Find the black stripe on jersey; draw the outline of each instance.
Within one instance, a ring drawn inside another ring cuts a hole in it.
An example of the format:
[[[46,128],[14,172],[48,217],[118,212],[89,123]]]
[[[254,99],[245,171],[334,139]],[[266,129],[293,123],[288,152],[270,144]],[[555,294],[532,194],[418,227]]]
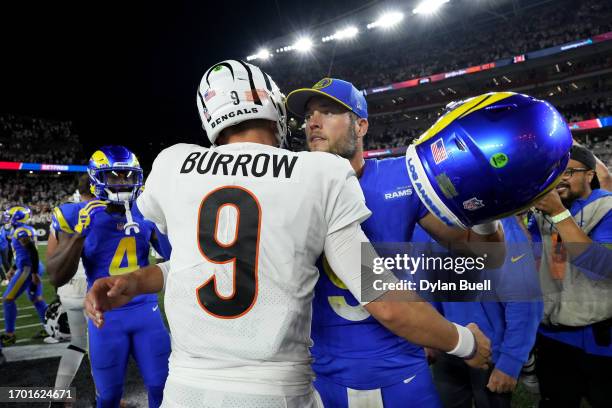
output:
[[[253,74],[250,68],[247,64],[240,60],[236,60],[246,69],[248,76],[253,97],[253,101],[256,105],[260,105],[263,106],[263,105],[257,91],[254,83]]]
[[[230,64],[226,62],[222,62],[222,63],[217,64],[211,68],[210,68],[206,74],[206,82],[210,87],[209,76],[214,69],[215,68],[218,66],[224,66],[228,68],[229,69],[232,76],[233,81],[235,81],[235,78],[233,69]]]

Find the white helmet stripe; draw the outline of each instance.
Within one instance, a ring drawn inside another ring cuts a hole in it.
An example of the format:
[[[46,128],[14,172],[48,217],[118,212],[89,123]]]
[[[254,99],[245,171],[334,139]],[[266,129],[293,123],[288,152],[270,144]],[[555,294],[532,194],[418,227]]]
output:
[[[253,76],[253,74],[250,68],[247,64],[240,60],[236,60],[246,69],[247,72],[250,85],[253,98],[253,102],[257,105],[263,105],[260,98],[254,83]]]
[[[206,72],[205,77],[207,83],[210,87],[209,76],[213,69],[219,66],[224,66],[228,68],[229,69],[232,76],[232,78],[235,82],[235,77],[233,69],[229,63],[225,62],[222,62],[217,64],[212,67]]]

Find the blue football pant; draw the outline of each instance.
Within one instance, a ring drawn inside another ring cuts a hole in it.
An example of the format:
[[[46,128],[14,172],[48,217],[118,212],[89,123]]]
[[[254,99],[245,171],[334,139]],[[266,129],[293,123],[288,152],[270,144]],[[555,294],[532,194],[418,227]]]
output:
[[[436,390],[428,366],[414,374],[407,374],[406,378],[395,384],[372,390],[359,390],[348,388],[321,377],[317,377],[314,383],[315,388],[319,393],[325,407],[342,408],[441,408],[442,406]]]
[[[118,407],[122,396],[127,363],[130,355],[135,359],[148,392],[149,408],[160,407],[162,400],[164,387],[168,373],[168,360],[170,353],[170,339],[159,310],[158,303],[149,302],[123,310],[112,311],[105,314],[105,325],[100,329],[96,328],[91,321],[88,321],[89,335],[89,352],[97,396],[97,408]]]
[[[45,313],[47,306],[44,300],[42,300],[42,281],[36,285],[33,284],[31,276],[31,267],[27,266],[22,268],[17,269],[14,275],[11,279],[2,296],[5,320],[5,328],[7,333],[14,333],[17,315],[17,307],[15,302],[27,288],[28,297],[34,305],[42,324],[45,322]],[[39,264],[39,276],[44,271]]]

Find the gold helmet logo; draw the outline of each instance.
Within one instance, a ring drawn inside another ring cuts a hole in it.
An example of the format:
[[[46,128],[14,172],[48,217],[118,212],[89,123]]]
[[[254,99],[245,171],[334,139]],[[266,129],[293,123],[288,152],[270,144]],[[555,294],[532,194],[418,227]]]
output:
[[[332,83],[332,79],[330,78],[323,78],[314,85],[313,86],[312,88],[315,89],[321,89],[330,86]]]

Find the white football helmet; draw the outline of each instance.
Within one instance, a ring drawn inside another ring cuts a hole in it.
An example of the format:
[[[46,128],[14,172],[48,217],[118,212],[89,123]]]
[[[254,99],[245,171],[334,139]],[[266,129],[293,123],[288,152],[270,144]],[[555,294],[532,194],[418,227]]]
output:
[[[265,119],[275,122],[277,126],[276,136],[280,146],[284,145],[287,132],[287,116],[285,104],[285,97],[270,76],[254,65],[237,60],[227,60],[216,64],[206,71],[200,83],[197,94],[197,107],[204,128],[210,141],[214,145],[216,140],[223,129],[233,126],[245,121],[255,119]]]
[[[50,303],[47,308],[45,314],[45,319],[44,328],[48,335],[59,341],[63,340],[67,340],[71,337],[69,324],[68,323],[67,314],[64,310],[60,301],[57,299]]]

